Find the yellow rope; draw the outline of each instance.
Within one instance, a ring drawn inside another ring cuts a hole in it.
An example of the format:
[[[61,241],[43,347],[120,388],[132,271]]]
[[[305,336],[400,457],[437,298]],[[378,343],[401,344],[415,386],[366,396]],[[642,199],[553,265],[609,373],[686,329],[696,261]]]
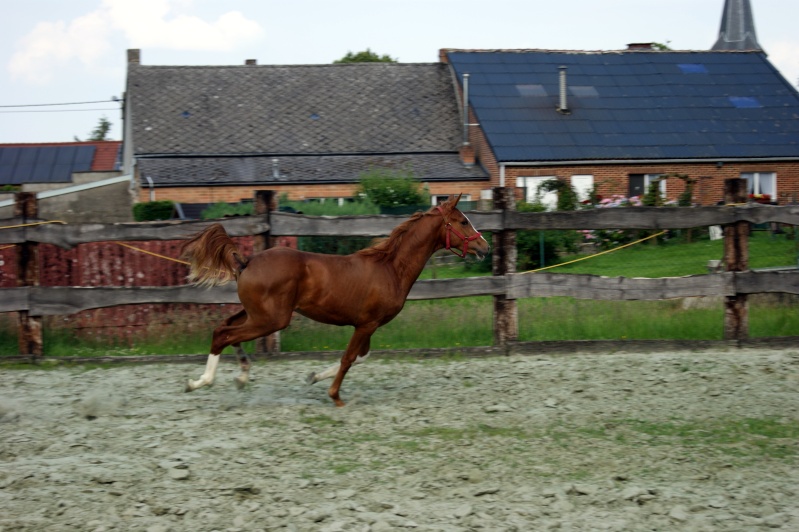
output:
[[[160,258],[180,263],[188,265],[190,264],[189,262],[162,255],[139,248],[130,245],[119,241],[115,241],[115,243],[121,246],[125,247],[147,254]]]
[[[15,246],[17,244],[10,244],[12,245],[8,245],[0,247],[0,250],[11,248]]]
[[[665,230],[656,234],[648,236],[639,240],[619,246],[619,247],[604,251],[591,255],[566,262],[534,270],[519,272],[522,274],[533,273],[578,262],[613,252],[639,243],[658,236],[662,235],[666,232]]]
[[[16,228],[33,226],[56,223],[61,224],[68,224],[64,221],[55,220],[53,221],[44,221],[22,224],[7,226],[0,226],[0,230],[5,229],[9,229]]]

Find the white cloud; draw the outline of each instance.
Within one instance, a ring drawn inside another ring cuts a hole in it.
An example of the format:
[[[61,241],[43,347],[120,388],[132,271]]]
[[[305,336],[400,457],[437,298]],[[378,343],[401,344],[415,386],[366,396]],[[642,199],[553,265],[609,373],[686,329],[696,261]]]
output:
[[[68,21],[42,22],[17,43],[17,49],[7,67],[13,78],[37,84],[49,82],[56,68],[76,60],[89,69],[112,49],[112,41],[120,36],[124,38],[123,48],[159,48],[176,50],[228,51],[259,38],[263,33],[261,26],[238,11],[225,12],[215,20],[207,20],[192,14],[192,0],[103,0],[96,10]]]
[[[763,46],[768,54],[768,59],[781,73],[791,85],[795,86],[799,85],[799,57],[796,52],[796,43],[787,41],[777,41]]]

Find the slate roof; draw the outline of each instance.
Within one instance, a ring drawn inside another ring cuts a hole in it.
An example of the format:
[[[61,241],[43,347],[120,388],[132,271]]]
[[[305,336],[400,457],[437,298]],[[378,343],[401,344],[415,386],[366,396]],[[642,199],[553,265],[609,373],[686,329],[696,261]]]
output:
[[[211,157],[145,158],[138,160],[139,170],[143,180],[150,176],[155,186],[195,186],[199,183],[227,185],[303,184],[310,182],[318,184],[345,183],[357,182],[361,173],[372,168],[385,168],[411,171],[420,181],[457,181],[488,178],[486,172],[478,166],[465,167],[456,155],[446,154],[354,155],[291,156],[277,158],[260,156],[242,157]]]
[[[72,181],[72,174],[78,172],[101,171],[114,171],[120,169],[121,141],[89,141],[85,142],[18,144],[0,144],[0,185],[18,185],[32,183],[68,183]]]
[[[356,182],[360,173],[372,166],[411,168],[421,180],[459,180],[488,179],[488,174],[480,167],[465,167],[460,161],[461,125],[451,72],[445,64],[358,63],[325,65],[151,66],[130,63],[127,94],[131,111],[133,149],[142,178],[149,175],[156,185],[187,186],[222,184]],[[280,178],[273,177],[272,158],[279,158]]]
[[[356,153],[405,153],[457,151],[460,131],[457,105],[450,74],[444,64],[353,63],[347,64],[292,66],[155,66],[129,65],[128,93],[132,106],[134,151],[137,155],[156,154],[262,154],[266,155]]]
[[[645,51],[586,52],[527,50],[486,51],[448,50],[448,59],[461,83],[463,73],[469,73],[470,104],[499,162],[534,162],[667,160],[799,159],[799,94],[767,60],[763,52],[667,52]],[[567,66],[567,114],[559,113],[559,66]]]

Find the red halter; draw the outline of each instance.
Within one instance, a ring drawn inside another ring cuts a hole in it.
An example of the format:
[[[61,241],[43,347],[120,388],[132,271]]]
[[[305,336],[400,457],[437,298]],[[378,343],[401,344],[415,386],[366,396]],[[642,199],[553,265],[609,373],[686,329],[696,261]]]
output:
[[[441,213],[444,218],[446,230],[446,244],[445,248],[461,258],[465,258],[468,253],[468,243],[481,237],[481,232],[476,232],[475,234],[468,237],[461,233],[450,223],[441,206],[436,206],[437,210]],[[460,253],[451,247],[451,233],[453,233],[463,241],[463,248]]]

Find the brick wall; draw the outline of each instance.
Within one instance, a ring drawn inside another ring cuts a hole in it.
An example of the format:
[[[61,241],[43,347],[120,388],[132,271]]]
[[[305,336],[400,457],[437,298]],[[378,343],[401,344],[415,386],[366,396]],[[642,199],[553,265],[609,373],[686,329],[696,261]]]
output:
[[[257,190],[270,190],[275,192],[279,195],[287,194],[289,200],[298,201],[310,198],[347,198],[356,196],[357,184],[332,184],[328,185],[299,186],[280,185],[258,188],[247,186],[185,187],[164,187],[155,189],[155,200],[170,200],[181,203],[212,203],[223,202],[234,203],[244,200],[252,200]],[[489,185],[487,181],[479,182],[460,182],[426,183],[432,195],[449,195],[462,193],[466,195],[471,195],[473,200],[479,199],[481,190],[488,189]],[[139,192],[139,201],[149,201],[149,189],[142,188]]]

